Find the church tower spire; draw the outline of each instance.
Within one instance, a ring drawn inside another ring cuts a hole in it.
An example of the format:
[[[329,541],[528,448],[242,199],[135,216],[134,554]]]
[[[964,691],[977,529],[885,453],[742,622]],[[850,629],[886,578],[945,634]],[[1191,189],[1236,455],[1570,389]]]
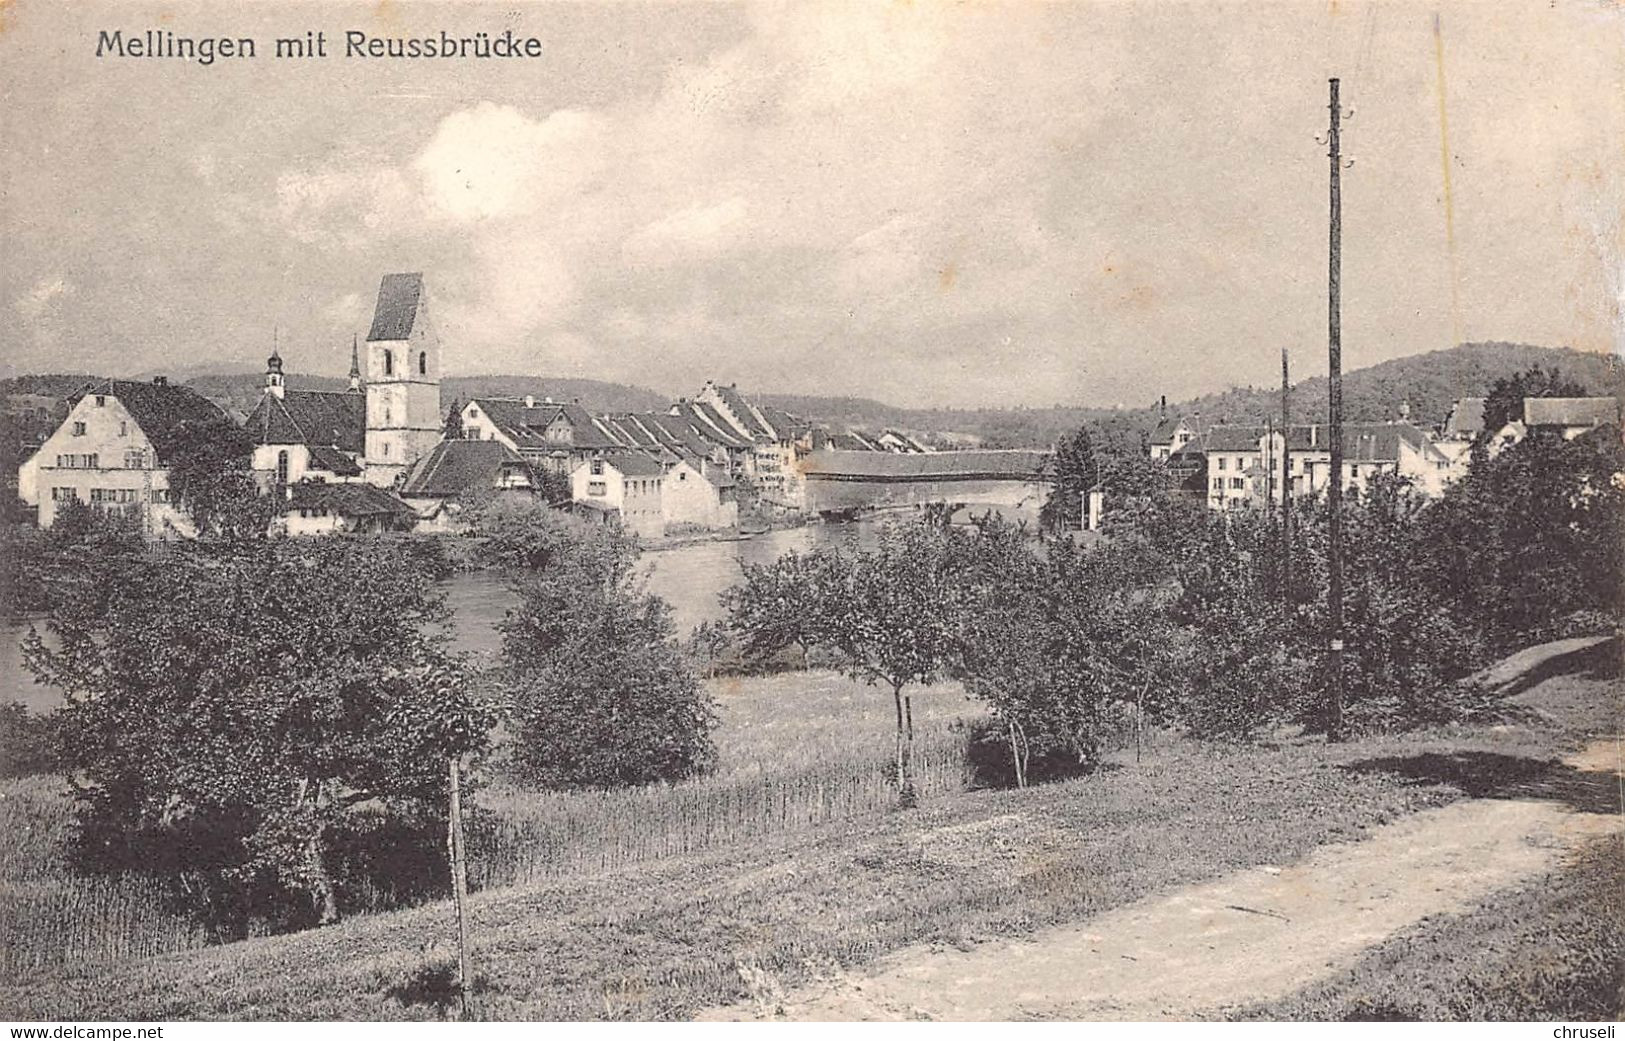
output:
[[[357,338],[353,333],[352,340],[352,352],[351,365],[349,373],[349,391],[353,393],[361,392],[362,382]]]
[[[443,417],[439,397],[441,346],[429,317],[429,303],[421,273],[386,274],[381,281],[373,322],[369,332],[365,390],[366,400],[365,475],[368,482],[387,488],[401,479],[414,461],[430,453],[442,438]]]

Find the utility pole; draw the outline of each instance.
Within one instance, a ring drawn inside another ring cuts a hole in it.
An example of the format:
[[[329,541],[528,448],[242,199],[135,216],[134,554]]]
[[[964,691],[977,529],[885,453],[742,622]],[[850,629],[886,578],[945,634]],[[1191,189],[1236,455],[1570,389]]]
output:
[[[1291,607],[1291,551],[1292,547],[1291,516],[1290,448],[1290,429],[1288,352],[1286,348],[1281,349],[1281,427],[1283,438],[1283,450],[1281,462],[1281,524],[1282,546],[1281,554],[1282,596],[1286,607]]]
[[[469,1020],[469,997],[471,989],[469,946],[466,909],[467,895],[466,870],[461,805],[460,765],[457,756],[449,759],[449,798],[448,843],[451,863],[458,932],[460,1017],[463,1021]]]
[[[1330,164],[1329,203],[1328,332],[1330,467],[1328,493],[1329,589],[1328,593],[1330,698],[1328,726],[1328,741],[1343,741],[1344,729],[1342,522],[1343,441],[1340,325],[1340,265],[1341,239],[1340,150],[1339,133],[1341,113],[1338,78],[1329,79],[1330,105],[1329,153]]]

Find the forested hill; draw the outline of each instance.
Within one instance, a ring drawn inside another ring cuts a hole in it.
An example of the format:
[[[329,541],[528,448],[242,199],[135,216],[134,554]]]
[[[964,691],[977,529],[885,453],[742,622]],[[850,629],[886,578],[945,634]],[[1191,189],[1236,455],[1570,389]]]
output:
[[[1396,418],[1402,404],[1408,404],[1412,421],[1425,429],[1440,424],[1456,398],[1484,395],[1495,380],[1538,366],[1557,369],[1595,394],[1625,397],[1625,366],[1609,355],[1519,344],[1493,342],[1472,344],[1396,359],[1344,374],[1344,402],[1346,419],[1376,421]],[[924,433],[952,432],[974,437],[991,447],[1046,446],[1088,421],[1149,428],[1156,420],[1152,407],[1125,410],[1073,407],[968,410],[904,409],[863,398],[830,398],[765,394],[754,398],[831,426],[892,427]],[[1196,418],[1202,426],[1222,422],[1246,422],[1280,414],[1279,386],[1236,388],[1169,405],[1169,412]],[[1295,384],[1289,401],[1298,421],[1326,416],[1328,380],[1318,376]]]
[[[1494,381],[1537,365],[1557,369],[1595,394],[1625,397],[1625,365],[1610,355],[1508,343],[1476,343],[1392,360],[1344,374],[1345,416],[1352,421],[1396,418],[1402,403],[1408,404],[1412,420],[1425,428],[1440,424],[1454,399],[1485,394]],[[1152,407],[1125,410],[1077,407],[957,409],[908,409],[865,398],[750,393],[751,400],[791,412],[834,429],[856,428],[875,431],[891,427],[925,435],[940,444],[979,443],[991,447],[1046,446],[1090,421],[1131,429],[1148,428],[1156,421]],[[672,398],[650,389],[596,380],[506,375],[448,377],[442,384],[442,403],[473,396],[550,397],[557,401],[578,401],[596,411],[664,410]],[[1170,411],[1191,417],[1201,424],[1250,421],[1280,414],[1277,387],[1245,387],[1169,404]],[[239,416],[251,411],[263,390],[262,373],[198,374],[185,382]],[[90,376],[22,376],[0,381],[0,392],[14,411],[30,395],[61,398],[92,380]],[[1326,415],[1326,379],[1317,376],[1293,387],[1291,409],[1298,422]],[[289,374],[289,387],[340,391],[348,385],[343,378]]]
[[[1411,420],[1426,429],[1441,423],[1456,398],[1483,396],[1496,379],[1535,367],[1554,368],[1595,395],[1625,398],[1625,367],[1611,355],[1491,341],[1400,358],[1344,374],[1344,413],[1349,420],[1377,421],[1396,418],[1402,404],[1408,404]],[[1201,397],[1176,406],[1181,415],[1200,416],[1202,423],[1242,421],[1280,415],[1279,387],[1247,387]],[[1328,380],[1317,376],[1294,385],[1290,399],[1292,413],[1301,420],[1326,414]]]

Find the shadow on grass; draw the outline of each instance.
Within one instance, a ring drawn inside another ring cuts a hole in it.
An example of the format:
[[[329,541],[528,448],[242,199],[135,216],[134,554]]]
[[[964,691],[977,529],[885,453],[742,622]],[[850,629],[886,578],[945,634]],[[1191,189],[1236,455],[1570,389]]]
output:
[[[1607,814],[1622,813],[1620,780],[1611,772],[1582,770],[1555,761],[1534,759],[1480,751],[1447,753],[1426,753],[1413,756],[1373,758],[1348,764],[1341,768],[1359,774],[1389,774],[1417,784],[1440,784],[1453,786],[1472,798],[1543,800],[1557,802],[1579,812]]]

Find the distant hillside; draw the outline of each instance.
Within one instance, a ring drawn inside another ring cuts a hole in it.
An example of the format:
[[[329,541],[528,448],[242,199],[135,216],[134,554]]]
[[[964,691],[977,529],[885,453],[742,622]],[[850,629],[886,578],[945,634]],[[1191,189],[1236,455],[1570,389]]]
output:
[[[1411,420],[1425,429],[1441,424],[1453,402],[1460,397],[1483,396],[1495,380],[1536,366],[1555,368],[1596,395],[1625,398],[1625,367],[1610,355],[1509,343],[1472,343],[1392,360],[1344,374],[1344,416],[1351,420],[1382,421],[1396,418],[1402,403],[1408,404]],[[1204,396],[1169,408],[1187,416],[1200,416],[1201,423],[1242,422],[1280,414],[1279,387],[1247,387]],[[1328,382],[1323,376],[1295,383],[1290,396],[1290,409],[1299,420],[1326,415]]]
[[[911,409],[892,406],[868,398],[746,393],[750,400],[776,407],[834,429],[854,428],[874,432],[893,427],[947,444],[962,438],[990,448],[1044,446],[1088,421],[1111,415],[1114,410],[1102,408],[1068,407],[998,409]]]
[[[622,412],[665,410],[672,402],[673,398],[642,387],[582,378],[558,378],[509,375],[447,377],[442,384],[442,399],[448,402],[453,397],[465,401],[472,396],[552,398],[556,402],[578,401],[593,411]]]
[[[1476,343],[1388,361],[1344,374],[1344,406],[1346,419],[1376,421],[1396,418],[1403,402],[1409,405],[1411,420],[1426,430],[1442,422],[1451,404],[1460,397],[1483,396],[1495,380],[1537,365],[1556,368],[1597,395],[1625,398],[1625,366],[1609,355],[1508,343]],[[954,432],[973,437],[991,447],[1045,446],[1090,421],[1149,428],[1155,421],[1154,409],[1054,408],[1012,409],[903,409],[868,399],[764,394],[755,399],[834,427],[850,426],[874,430],[890,427],[926,433]],[[1169,405],[1169,411],[1198,419],[1203,426],[1223,422],[1242,423],[1280,415],[1279,387],[1237,388]],[[1299,421],[1326,416],[1328,380],[1318,376],[1295,384],[1290,395],[1292,413]]]
[[[641,411],[666,408],[670,399],[643,388],[587,379],[549,378],[497,375],[448,377],[441,382],[441,405],[448,408],[453,400],[465,401],[474,396],[517,397],[532,395],[539,399],[551,396],[556,401],[577,401],[596,411]],[[190,379],[186,384],[239,416],[252,412],[263,391],[264,375],[255,373],[206,374]],[[342,391],[349,386],[346,378],[289,373],[286,377],[287,386],[294,389]]]
[[[1483,395],[1494,380],[1535,366],[1554,367],[1595,394],[1625,398],[1625,366],[1610,355],[1494,342],[1471,344],[1393,360],[1344,374],[1345,415],[1348,419],[1374,421],[1397,417],[1402,402],[1408,404],[1412,420],[1426,429],[1440,423],[1456,398]],[[1091,421],[1125,430],[1148,429],[1155,421],[1155,410],[1070,407],[995,409],[907,409],[866,398],[750,393],[751,400],[788,411],[834,429],[858,428],[875,432],[892,426],[943,444],[974,443],[992,447],[1046,446]],[[587,379],[491,375],[451,377],[442,382],[442,406],[474,396],[534,397],[579,402],[595,411],[664,410],[671,398],[646,388]],[[1196,418],[1200,424],[1259,421],[1279,414],[1279,392],[1274,387],[1245,387],[1170,404],[1170,411]],[[39,375],[0,379],[0,400],[13,412],[38,412],[42,397],[64,398],[95,378],[87,375]],[[240,417],[251,411],[262,393],[263,375],[257,373],[197,374],[186,383]],[[1326,380],[1319,376],[1293,386],[1291,409],[1298,422],[1326,415]],[[289,374],[289,387],[342,391],[348,384],[343,378]],[[8,431],[8,441],[24,432]]]
[[[14,396],[27,395],[47,396],[58,400],[69,396],[88,384],[100,378],[89,374],[45,374],[41,375],[23,375],[0,379],[0,400],[9,402]]]

